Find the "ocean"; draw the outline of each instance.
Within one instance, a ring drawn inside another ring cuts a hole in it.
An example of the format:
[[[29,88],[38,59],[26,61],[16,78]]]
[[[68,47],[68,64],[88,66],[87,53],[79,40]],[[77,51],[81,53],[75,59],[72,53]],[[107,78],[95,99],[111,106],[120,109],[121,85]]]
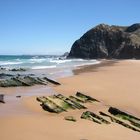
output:
[[[79,66],[89,65],[93,64],[97,64],[100,62],[94,59],[94,60],[75,59],[67,59],[64,57],[63,57],[56,55],[0,55],[0,67],[6,68],[7,69],[20,68],[24,68],[31,72],[31,71],[33,72],[40,73],[41,70],[49,75],[53,76],[54,77],[61,77],[69,75],[71,75],[71,70],[76,68]]]

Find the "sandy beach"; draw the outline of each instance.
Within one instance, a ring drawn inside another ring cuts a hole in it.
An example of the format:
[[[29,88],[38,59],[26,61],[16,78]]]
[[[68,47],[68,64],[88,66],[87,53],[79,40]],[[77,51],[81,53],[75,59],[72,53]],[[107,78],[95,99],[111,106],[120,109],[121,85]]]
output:
[[[71,110],[67,112],[58,114],[50,113],[45,111],[41,108],[40,103],[36,101],[36,97],[35,95],[31,97],[27,96],[20,99],[20,103],[19,110],[26,110],[25,112],[10,114],[0,115],[0,138],[3,140],[23,140],[32,139],[37,140],[41,139],[52,140],[133,140],[140,140],[140,133],[133,131],[115,123],[112,123],[109,125],[102,124],[102,125],[94,123],[94,122],[87,120],[80,119],[81,114],[86,110]],[[84,105],[91,111],[97,113],[101,111],[107,112],[107,108],[110,106],[116,107],[127,112],[132,114],[140,118],[140,101],[139,103],[140,95],[140,81],[139,83],[140,75],[140,60],[121,60],[119,61],[112,61],[106,64],[106,63],[98,64],[101,66],[88,66],[82,67],[74,71],[74,76],[58,79],[61,85],[52,87],[56,93],[60,93],[66,96],[73,95],[78,91],[90,96],[100,101],[100,103],[90,104]],[[70,116],[70,115],[74,116],[77,120],[76,122],[72,122],[64,120],[64,116]],[[6,104],[0,104],[0,108],[6,108]],[[5,92],[7,89],[0,89],[0,91]],[[13,94],[13,92],[7,91],[8,94]],[[11,107],[10,109],[16,109]],[[45,92],[45,90],[42,91]]]

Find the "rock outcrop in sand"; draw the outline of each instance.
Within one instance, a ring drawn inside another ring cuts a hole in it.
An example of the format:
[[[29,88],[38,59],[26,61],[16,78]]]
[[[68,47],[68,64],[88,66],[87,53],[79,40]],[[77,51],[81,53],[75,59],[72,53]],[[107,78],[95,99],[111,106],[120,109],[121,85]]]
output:
[[[132,59],[130,58],[140,59],[140,23],[136,24],[134,24],[130,26],[126,27],[128,26],[122,27],[124,26],[110,26],[105,24],[101,24],[90,30],[83,35],[80,39],[76,40],[72,46],[71,50],[68,56],[68,58],[80,58],[89,59],[106,58],[111,59],[109,58],[126,59]]]
[[[60,83],[56,81],[46,77],[42,77],[27,75],[28,76],[18,75],[13,75],[1,74],[0,77],[1,77],[0,80],[0,87],[13,87],[22,86],[26,86],[41,85],[47,85],[49,83],[56,85],[60,85]]]
[[[52,113],[56,113],[58,114],[63,112],[67,112],[70,110],[75,110],[79,109],[80,110],[82,109],[87,110],[81,114],[81,119],[89,120],[93,122],[102,125],[100,124],[104,124],[108,125],[112,123],[116,123],[130,129],[134,131],[140,132],[140,119],[132,115],[122,111],[116,108],[110,107],[105,107],[109,110],[105,113],[99,110],[98,114],[94,113],[92,109],[92,111],[90,111],[87,109],[89,108],[84,105],[88,104],[96,106],[97,104],[95,103],[97,103],[104,106],[102,103],[90,96],[84,94],[80,92],[77,92],[73,97],[72,95],[68,97],[60,94],[56,95],[52,95],[47,97],[44,96],[40,97],[36,97],[37,101],[41,102],[41,105],[44,110]],[[76,118],[73,116],[65,116],[64,119],[70,121],[76,122]]]

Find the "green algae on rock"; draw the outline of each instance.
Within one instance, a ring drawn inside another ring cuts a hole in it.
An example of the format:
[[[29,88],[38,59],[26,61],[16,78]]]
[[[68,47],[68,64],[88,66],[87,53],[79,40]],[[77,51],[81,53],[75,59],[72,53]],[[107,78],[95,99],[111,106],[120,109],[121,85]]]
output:
[[[116,108],[112,107],[111,106],[108,110],[108,112],[117,117],[121,118],[121,119],[129,121],[132,125],[137,127],[140,128],[140,119],[132,115],[122,111]]]
[[[104,116],[109,117],[111,121],[121,125],[125,127],[135,131],[140,132],[140,130],[122,121],[118,119],[116,119],[116,118],[104,113],[100,111],[100,113],[99,111],[100,115]]]
[[[95,122],[100,124],[104,123],[105,124],[109,124],[111,123],[98,115],[92,112],[88,111],[84,112],[83,113],[81,116],[82,119],[87,119]]]
[[[77,97],[81,98],[86,102],[96,102],[94,101],[99,102],[98,100],[91,97],[80,92],[77,92],[76,95]]]

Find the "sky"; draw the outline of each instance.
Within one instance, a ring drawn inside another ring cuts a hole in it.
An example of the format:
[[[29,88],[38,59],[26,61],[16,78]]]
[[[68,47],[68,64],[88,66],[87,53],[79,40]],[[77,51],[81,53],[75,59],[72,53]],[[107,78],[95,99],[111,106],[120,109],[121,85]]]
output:
[[[27,54],[62,54],[65,52],[70,51],[70,49],[75,40],[79,39],[85,32],[97,25],[103,23],[111,25],[130,25],[134,23],[140,23],[140,0],[0,0],[0,55],[8,54],[16,55]]]

